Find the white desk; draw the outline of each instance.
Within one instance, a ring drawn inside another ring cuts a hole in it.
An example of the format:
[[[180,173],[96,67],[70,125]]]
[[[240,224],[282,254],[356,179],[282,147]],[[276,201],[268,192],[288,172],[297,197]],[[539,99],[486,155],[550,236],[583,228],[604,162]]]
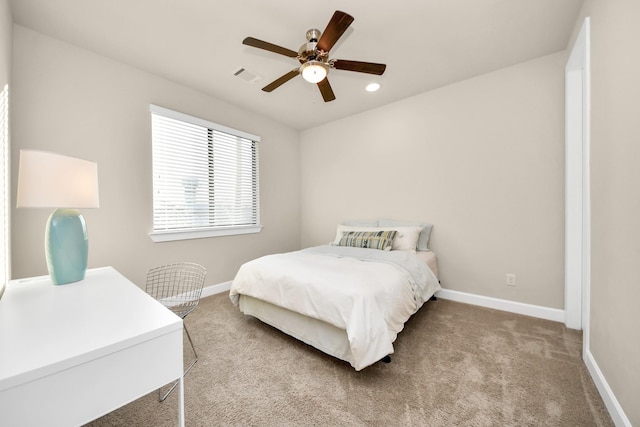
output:
[[[179,378],[179,425],[184,426],[183,351],[182,320],[172,313],[111,267],[88,270],[84,281],[57,286],[52,284],[48,276],[10,282],[0,303],[0,425],[5,426],[62,426],[81,425],[112,411]]]

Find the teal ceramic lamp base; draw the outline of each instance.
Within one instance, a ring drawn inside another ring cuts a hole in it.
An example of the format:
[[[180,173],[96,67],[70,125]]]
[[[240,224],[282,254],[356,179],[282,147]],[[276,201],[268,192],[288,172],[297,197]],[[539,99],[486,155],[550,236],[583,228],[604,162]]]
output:
[[[47,223],[45,237],[45,250],[49,274],[54,284],[59,285],[80,281],[84,279],[87,266],[88,254],[88,240],[85,221],[83,217],[77,209],[58,209],[51,214]]]

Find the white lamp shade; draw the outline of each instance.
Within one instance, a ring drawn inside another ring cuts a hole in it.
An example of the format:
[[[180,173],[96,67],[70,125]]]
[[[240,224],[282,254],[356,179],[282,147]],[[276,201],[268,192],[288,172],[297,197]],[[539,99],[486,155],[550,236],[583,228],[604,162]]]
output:
[[[33,150],[21,150],[18,176],[17,207],[81,208],[99,208],[99,201],[97,163],[57,154]]]

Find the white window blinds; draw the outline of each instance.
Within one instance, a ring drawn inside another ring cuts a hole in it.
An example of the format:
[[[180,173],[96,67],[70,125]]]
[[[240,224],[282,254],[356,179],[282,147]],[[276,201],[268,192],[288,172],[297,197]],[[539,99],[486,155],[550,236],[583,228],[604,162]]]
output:
[[[153,160],[153,240],[158,241],[259,232],[259,192],[258,147],[259,137],[157,106],[151,105]]]

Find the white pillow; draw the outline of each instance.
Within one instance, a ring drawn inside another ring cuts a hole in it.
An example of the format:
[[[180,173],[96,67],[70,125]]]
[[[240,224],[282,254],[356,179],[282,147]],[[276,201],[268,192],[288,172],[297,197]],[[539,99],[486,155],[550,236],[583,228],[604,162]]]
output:
[[[349,231],[389,231],[394,230],[398,233],[393,241],[391,250],[398,250],[411,251],[415,252],[422,227],[400,227],[396,226],[380,227],[374,227],[352,226],[341,224],[337,226],[337,233],[332,245],[337,245],[342,237],[343,233]]]
[[[418,226],[422,227],[422,231],[419,237],[417,246],[417,250],[429,250],[428,246],[432,225],[428,223],[409,221],[380,219],[378,222],[378,227],[387,227],[392,226],[411,227]]]

